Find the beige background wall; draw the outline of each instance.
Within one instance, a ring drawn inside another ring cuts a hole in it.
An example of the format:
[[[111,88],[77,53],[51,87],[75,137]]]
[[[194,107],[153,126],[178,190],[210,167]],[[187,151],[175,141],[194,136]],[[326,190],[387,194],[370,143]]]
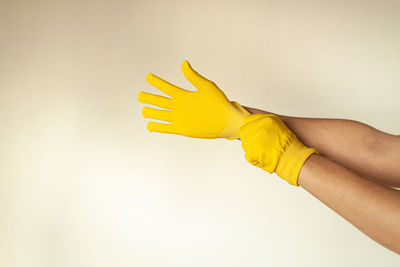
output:
[[[253,167],[245,161],[239,142],[222,140],[202,140],[147,132],[136,97],[140,90],[157,91],[145,82],[145,74],[152,72],[180,86],[192,88],[181,72],[180,65],[185,58],[201,73],[218,84],[231,99],[246,105],[289,115],[356,119],[391,133],[400,133],[400,48],[400,1],[377,1],[134,1],[36,1],[0,0],[0,267],[123,266],[365,266],[399,266],[398,256],[377,244],[300,188],[291,187],[279,178]]]

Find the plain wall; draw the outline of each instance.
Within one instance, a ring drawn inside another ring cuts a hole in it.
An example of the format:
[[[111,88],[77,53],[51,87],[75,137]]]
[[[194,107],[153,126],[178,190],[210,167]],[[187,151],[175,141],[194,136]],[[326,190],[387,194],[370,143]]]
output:
[[[220,266],[399,266],[399,256],[377,244],[302,189],[291,186],[281,179],[247,163],[239,141],[191,139],[181,136],[148,132],[137,99],[138,91],[159,92],[145,81],[145,75],[151,72],[179,86],[194,89],[181,73],[180,64],[186,58],[198,72],[215,82],[229,98],[245,105],[287,115],[310,117],[343,118],[358,120],[390,133],[400,134],[400,1],[288,1],[123,1],[35,1],[1,0],[0,8],[0,267],[123,266]]]

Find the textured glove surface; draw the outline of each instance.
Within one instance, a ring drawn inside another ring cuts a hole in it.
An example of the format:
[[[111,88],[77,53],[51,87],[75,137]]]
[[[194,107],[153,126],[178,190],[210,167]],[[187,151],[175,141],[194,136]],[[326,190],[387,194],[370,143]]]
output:
[[[259,167],[271,173],[276,172],[278,176],[284,179],[290,184],[298,186],[297,182],[299,173],[302,167],[309,156],[314,153],[318,153],[315,149],[307,147],[301,143],[293,132],[281,121],[279,117],[273,114],[255,114],[246,116],[243,126],[240,129],[240,135],[242,143],[242,147],[245,152],[245,156],[246,160],[255,166]]]
[[[182,71],[185,76],[197,89],[197,91],[189,91],[176,86],[162,79],[151,73],[146,76],[147,81],[170,97],[166,97],[145,92],[139,92],[138,97],[139,102],[150,104],[167,110],[163,110],[147,107],[143,107],[143,117],[164,121],[168,123],[161,123],[152,121],[147,124],[147,129],[152,132],[170,133],[175,134],[198,138],[221,138],[234,139],[239,138],[239,130],[243,123],[245,116],[249,114],[242,106],[235,102],[230,102],[225,95],[217,86],[214,82],[207,79],[199,74],[190,66],[189,62],[185,60],[181,65]]]

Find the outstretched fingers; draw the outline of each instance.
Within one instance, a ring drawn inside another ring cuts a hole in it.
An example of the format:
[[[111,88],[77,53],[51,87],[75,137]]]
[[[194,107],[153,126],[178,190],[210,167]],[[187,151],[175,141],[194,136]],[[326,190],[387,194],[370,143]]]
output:
[[[182,64],[181,63],[181,68],[184,75],[189,82],[193,84],[196,88],[200,90],[204,88],[206,84],[208,84],[212,82],[212,81],[209,80],[201,75],[196,71],[192,68],[187,60],[184,60]]]
[[[149,83],[157,88],[166,94],[172,97],[176,96],[177,95],[185,89],[183,89],[178,87],[170,83],[155,75],[151,73],[150,73],[146,75],[146,79]]]
[[[173,118],[172,113],[171,111],[161,110],[148,107],[144,107],[142,111],[142,113],[143,117],[153,119],[162,120],[160,121],[172,122]]]
[[[173,124],[160,123],[151,121],[147,124],[147,127],[148,131],[153,132],[165,133],[178,134],[175,129],[173,125]]]
[[[170,98],[141,91],[138,95],[138,101],[142,103],[150,104],[156,106],[167,109],[172,110],[173,102],[174,101]]]

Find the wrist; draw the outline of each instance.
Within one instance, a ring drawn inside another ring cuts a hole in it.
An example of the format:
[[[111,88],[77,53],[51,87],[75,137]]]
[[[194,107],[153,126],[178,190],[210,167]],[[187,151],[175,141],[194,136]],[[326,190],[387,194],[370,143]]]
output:
[[[298,177],[301,170],[304,164],[309,157],[313,154],[318,152],[316,149],[308,147],[304,145],[298,140],[295,135],[293,139],[289,144],[280,158],[276,170],[278,176],[284,179],[290,184],[298,186]]]
[[[225,139],[231,140],[240,138],[240,136],[239,131],[244,122],[244,118],[248,115],[250,115],[250,113],[243,107],[238,103],[234,101],[230,101],[230,106],[227,113],[227,122],[225,127],[218,137],[227,138]]]

